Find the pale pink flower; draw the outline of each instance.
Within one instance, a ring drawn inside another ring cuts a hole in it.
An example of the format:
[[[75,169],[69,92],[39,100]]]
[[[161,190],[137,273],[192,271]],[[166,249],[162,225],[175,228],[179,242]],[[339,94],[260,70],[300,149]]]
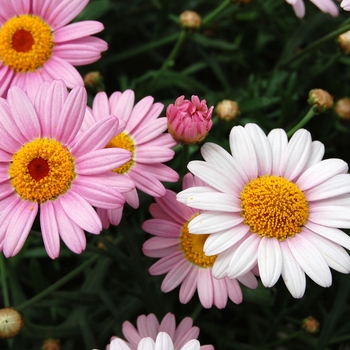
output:
[[[125,321],[122,326],[122,332],[127,341],[116,341],[115,344],[125,347],[113,348],[112,345],[114,340],[120,338],[114,337],[111,338],[111,344],[107,345],[106,350],[114,350],[118,349],[125,350],[140,350],[139,345],[143,340],[145,338],[149,338],[157,343],[159,334],[164,332],[169,335],[168,343],[173,344],[173,350],[197,349],[204,350],[214,350],[213,345],[204,345],[199,347],[199,343],[196,341],[199,335],[199,328],[193,325],[193,320],[189,317],[184,318],[176,328],[175,316],[171,313],[167,313],[160,323],[154,314],[144,315],[140,315],[137,319],[137,329],[129,321]],[[194,348],[187,346],[196,344]],[[162,346],[156,349],[163,350]],[[154,344],[151,341],[150,344]]]
[[[248,272],[237,279],[224,278],[219,280],[212,277],[212,268],[217,256],[206,256],[203,251],[203,246],[209,234],[195,235],[188,233],[188,223],[201,212],[176,201],[176,193],[168,189],[166,194],[160,198],[155,198],[157,203],[151,205],[150,211],[154,218],[144,222],[142,228],[147,232],[156,236],[144,242],[143,251],[146,256],[162,258],[149,268],[150,274],[155,275],[167,274],[161,286],[162,292],[169,292],[181,284],[179,295],[180,303],[188,303],[197,289],[200,302],[206,309],[214,305],[220,309],[226,306],[228,298],[237,304],[242,302],[242,292],[238,280],[251,288],[256,288],[258,284],[256,279],[252,272]],[[183,189],[199,186],[205,186],[204,182],[189,173],[183,179]]]
[[[157,336],[155,341],[149,337],[145,337],[141,339],[137,347],[137,350],[174,350],[174,346],[173,342],[171,338],[167,333],[163,332],[159,332]],[[111,341],[110,350],[132,350],[125,341],[117,338]],[[192,339],[182,346],[180,350],[201,350],[200,344],[198,340]]]
[[[198,96],[193,95],[190,101],[184,99],[184,95],[177,98],[174,104],[171,104],[167,107],[166,114],[168,121],[168,128],[169,132],[176,141],[185,144],[193,144],[202,141],[207,135],[212,126],[212,113],[214,108],[213,106],[208,109],[207,105],[205,100],[200,101]]]
[[[212,269],[215,278],[236,278],[251,270],[257,263],[262,283],[267,287],[272,287],[281,275],[290,293],[297,298],[303,297],[306,286],[306,274],[320,286],[329,287],[332,282],[330,267],[342,273],[350,273],[350,258],[344,247],[350,250],[350,237],[337,228],[350,228],[350,174],[347,174],[348,165],[340,159],[322,159],[324,152],[324,145],[316,140],[312,142],[310,133],[303,129],[298,130],[288,142],[286,133],[280,129],[274,129],[267,135],[255,124],[248,124],[244,127],[240,126],[232,128],[229,139],[231,154],[216,144],[206,143],[201,150],[205,161],[193,161],[188,164],[188,169],[211,187],[198,186],[184,190],[177,195],[177,200],[191,207],[206,211],[192,219],[188,225],[189,233],[196,234],[211,233],[204,245],[204,252],[208,255],[219,254]]]
[[[166,190],[161,181],[174,182],[178,180],[179,176],[174,170],[161,163],[171,160],[174,156],[175,152],[171,149],[176,143],[168,133],[163,133],[166,129],[166,118],[159,116],[163,108],[163,104],[159,103],[154,103],[153,97],[149,96],[145,97],[134,106],[135,95],[131,89],[124,92],[115,92],[108,98],[105,92],[101,92],[96,95],[93,102],[92,108],[87,108],[82,130],[83,130],[111,113],[126,123],[125,129],[119,134],[114,134],[109,141],[107,147],[115,147],[124,148],[132,152],[132,159],[127,163],[113,170],[113,171],[131,179],[134,183],[136,188],[149,195],[154,196],[163,196]],[[117,225],[121,221],[122,209],[107,210],[98,208],[97,210],[103,222],[103,227],[108,228],[109,224]],[[134,208],[139,207],[139,201],[136,189],[125,194],[127,203]]]
[[[343,0],[340,5],[345,11],[350,11],[350,0]]]
[[[107,43],[101,39],[90,36],[103,30],[103,24],[97,21],[83,21],[69,24],[88,4],[89,0],[25,0],[17,1],[3,0],[0,7],[0,96],[5,96],[9,87],[15,85],[20,86],[32,99],[36,90],[43,81],[50,81],[54,79],[63,79],[68,88],[72,88],[78,85],[84,86],[83,80],[78,71],[73,66],[85,65],[97,61],[101,56],[101,52],[107,50]]]
[[[63,81],[44,82],[39,88],[34,104],[20,87],[14,86],[9,89],[7,100],[0,98],[0,182],[1,186],[0,197],[0,248],[7,257],[16,255],[22,247],[29,233],[40,207],[40,224],[44,245],[49,256],[55,259],[59,254],[61,238],[74,253],[81,253],[86,247],[85,231],[98,235],[102,229],[102,222],[93,207],[114,208],[121,207],[125,200],[122,192],[130,191],[134,184],[130,180],[111,172],[113,168],[120,166],[129,160],[131,156],[130,152],[122,149],[104,149],[105,145],[112,136],[123,130],[125,125],[113,116],[106,116],[86,131],[78,134],[83,120],[86,107],[87,95],[84,87],[73,88],[69,94]]]
[[[339,12],[337,5],[332,1],[334,0],[310,0],[314,5],[318,7],[321,11],[330,15],[334,17],[338,16]],[[305,9],[304,0],[286,0],[286,2],[292,5],[295,13],[297,17],[302,18],[304,17],[305,13]]]

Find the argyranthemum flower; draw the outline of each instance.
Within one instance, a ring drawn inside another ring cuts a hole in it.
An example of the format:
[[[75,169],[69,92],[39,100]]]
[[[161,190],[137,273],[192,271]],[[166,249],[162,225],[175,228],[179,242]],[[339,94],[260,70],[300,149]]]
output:
[[[7,257],[16,255],[22,248],[40,207],[40,223],[44,245],[49,256],[54,259],[59,255],[60,237],[72,252],[80,253],[85,249],[86,241],[84,230],[97,235],[102,229],[101,220],[92,206],[107,208],[114,208],[122,206],[125,200],[121,192],[129,191],[134,185],[129,179],[112,173],[111,169],[120,166],[129,160],[131,155],[129,151],[121,149],[104,149],[105,145],[112,136],[123,130],[124,122],[119,123],[114,116],[108,116],[78,135],[84,116],[87,98],[85,88],[78,86],[69,93],[63,81],[44,82],[39,88],[34,105],[22,89],[16,86],[9,89],[7,100],[0,99],[0,229],[0,247]]]
[[[329,14],[334,17],[338,16],[339,12],[337,5],[332,1],[334,0],[310,0],[313,4],[319,8],[322,12]],[[304,0],[287,0],[285,1],[291,5],[292,5],[294,11],[296,16],[300,18],[303,18],[305,14],[305,9]]]
[[[11,1],[6,0],[2,2],[0,9],[0,96],[5,96],[9,87],[15,85],[19,86],[31,96],[35,96],[35,91],[43,81],[51,81],[55,79],[63,79],[69,88],[84,84],[81,76],[73,66],[85,65],[96,61],[101,57],[101,52],[107,50],[107,43],[101,39],[90,36],[103,30],[103,24],[97,21],[83,21],[69,24],[88,4],[89,0],[54,0],[50,1],[40,0],[33,0]]]
[[[142,338],[137,346],[137,350],[174,350],[174,346],[173,342],[171,338],[168,334],[164,332],[160,332],[157,336],[155,341],[149,337]],[[126,342],[117,338],[111,341],[110,350],[131,350],[131,349]],[[200,344],[198,340],[192,339],[182,346],[180,350],[201,350]]]
[[[337,228],[350,228],[350,175],[346,174],[348,167],[346,163],[339,159],[322,160],[324,152],[324,145],[317,141],[312,142],[309,132],[302,129],[296,132],[288,143],[286,132],[280,129],[272,130],[267,136],[256,124],[248,124],[244,127],[238,126],[233,128],[230,134],[230,143],[231,155],[217,144],[207,143],[201,148],[205,161],[191,161],[188,166],[190,171],[212,187],[193,187],[179,193],[177,197],[179,201],[197,209],[207,210],[194,218],[188,225],[189,232],[193,234],[211,233],[204,245],[205,255],[219,254],[213,267],[213,276],[219,278],[225,277],[236,278],[244,274],[257,264],[262,282],[267,287],[273,286],[281,274],[288,289],[294,297],[299,298],[303,296],[305,289],[305,273],[318,284],[324,287],[330,286],[332,282],[330,267],[342,273],[350,273],[350,257],[343,247],[350,249],[350,237]]]
[[[164,132],[167,128],[167,121],[164,117],[158,118],[163,108],[163,104],[159,103],[154,103],[153,97],[149,96],[145,97],[134,106],[135,95],[131,89],[124,92],[114,92],[108,100],[106,93],[102,92],[98,93],[94,99],[92,109],[87,108],[82,130],[84,130],[92,124],[110,114],[117,116],[120,120],[125,121],[126,126],[123,132],[113,135],[106,146],[108,148],[120,147],[132,152],[132,159],[123,165],[112,170],[116,173],[121,174],[131,179],[135,184],[136,188],[151,196],[163,196],[166,191],[164,186],[160,181],[174,182],[178,180],[179,176],[174,170],[162,163],[170,160],[174,157],[174,152],[171,148],[176,144],[170,135]],[[122,208],[114,210],[109,210],[97,209],[104,227],[108,228],[109,224],[117,225],[120,221],[122,213]],[[136,189],[125,194],[127,203],[134,208],[139,207],[139,201]]]
[[[176,328],[175,316],[171,313],[167,313],[160,323],[154,314],[144,315],[140,315],[137,319],[137,329],[129,321],[125,321],[122,326],[122,330],[123,334],[127,340],[127,342],[115,342],[119,345],[123,344],[126,349],[135,350],[139,350],[138,347],[143,338],[148,337],[157,342],[157,337],[159,333],[164,332],[169,335],[173,346],[171,349],[178,350],[184,350],[184,346],[190,342],[190,344],[197,343],[192,341],[197,339],[199,334],[199,328],[193,325],[193,320],[189,317],[184,318]],[[200,346],[200,350],[214,350],[213,345],[205,345]],[[106,347],[107,350],[113,350],[112,344],[115,339],[120,339],[112,336],[111,344]],[[163,348],[160,346],[159,350]]]
[[[202,248],[209,234],[194,235],[188,232],[188,223],[201,212],[176,201],[176,193],[168,189],[163,197],[155,199],[157,203],[151,205],[150,211],[154,218],[144,222],[142,228],[147,232],[156,236],[146,241],[143,246],[143,251],[146,256],[162,258],[149,268],[149,272],[153,275],[167,274],[161,286],[162,292],[169,292],[181,284],[179,297],[181,303],[188,303],[197,289],[200,302],[206,309],[214,305],[219,308],[225,308],[228,297],[236,304],[242,303],[242,292],[238,282],[239,281],[251,288],[257,288],[257,280],[251,271],[237,279],[224,278],[219,280],[212,277],[212,268],[217,256],[206,256]],[[205,183],[189,173],[185,175],[183,182],[183,189],[198,186],[205,186]]]

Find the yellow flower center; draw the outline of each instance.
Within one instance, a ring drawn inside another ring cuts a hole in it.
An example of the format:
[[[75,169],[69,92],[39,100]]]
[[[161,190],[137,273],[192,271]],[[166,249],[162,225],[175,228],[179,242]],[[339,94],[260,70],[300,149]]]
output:
[[[32,15],[20,15],[7,20],[0,30],[0,58],[3,64],[4,65],[8,66],[16,72],[25,72],[34,71],[40,67],[50,58],[54,44],[51,27],[39,17]]]
[[[133,140],[130,135],[124,132],[123,132],[112,138],[106,146],[105,148],[122,148],[127,150],[131,152],[132,156],[131,160],[126,163],[122,166],[112,170],[114,172],[121,174],[127,173],[134,165],[135,144]]]
[[[261,237],[274,237],[281,240],[291,237],[300,232],[302,227],[306,222],[309,214],[308,203],[304,194],[297,185],[282,177],[267,175],[251,180],[244,188],[240,195],[242,210],[242,214],[244,218],[244,223],[250,227],[251,232],[256,233]]]
[[[20,150],[13,154],[11,163],[9,169],[10,181],[15,190],[20,197],[25,200],[42,203],[48,200],[53,200],[59,196],[67,192],[70,187],[71,183],[76,176],[74,169],[74,159],[66,147],[54,139],[39,138],[25,144]]]
[[[207,256],[204,254],[203,247],[207,238],[210,234],[190,234],[188,229],[188,225],[189,221],[183,225],[180,238],[180,249],[182,250],[185,257],[188,261],[200,267],[205,268],[210,268],[214,265],[217,255]]]

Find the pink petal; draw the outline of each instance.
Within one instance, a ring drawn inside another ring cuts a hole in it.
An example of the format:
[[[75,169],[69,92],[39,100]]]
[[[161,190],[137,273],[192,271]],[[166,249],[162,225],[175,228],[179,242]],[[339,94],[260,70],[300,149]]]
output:
[[[179,299],[181,303],[185,304],[189,302],[193,296],[197,288],[197,282],[199,269],[197,267],[193,266],[193,267],[189,272],[183,281],[180,287],[179,295]],[[177,334],[178,332],[178,328],[176,332]]]
[[[185,259],[182,260],[175,265],[173,267],[166,276],[163,281],[161,285],[161,290],[166,293],[167,292],[171,291],[177,287],[183,281],[186,276],[190,271],[192,267],[190,263]]]
[[[40,224],[44,245],[48,255],[52,259],[56,259],[59,255],[60,247],[60,243],[59,232],[53,205],[51,201],[47,201],[42,203],[40,207]]]
[[[103,24],[97,21],[88,20],[69,24],[61,28],[55,30],[54,38],[55,44],[69,41],[73,40],[94,34],[101,32],[104,28]]]
[[[120,119],[124,120],[127,123],[131,115],[133,109],[135,96],[133,91],[131,90],[126,90],[125,92],[121,94],[117,92],[113,93],[110,97],[109,104],[110,102],[111,113],[116,116]]]
[[[182,260],[183,260],[183,254],[181,251],[177,250],[172,253],[167,255],[163,257],[155,263],[149,268],[149,273],[152,275],[161,275],[166,273],[170,271],[173,266]],[[196,286],[196,284],[192,280],[192,284]],[[189,275],[193,274],[192,273],[191,271]]]
[[[237,280],[238,279],[232,279],[226,278],[221,281],[225,281],[227,290],[228,296],[235,304],[239,304],[242,302],[243,298],[242,290],[241,289]],[[256,280],[256,284],[257,286],[257,282]]]

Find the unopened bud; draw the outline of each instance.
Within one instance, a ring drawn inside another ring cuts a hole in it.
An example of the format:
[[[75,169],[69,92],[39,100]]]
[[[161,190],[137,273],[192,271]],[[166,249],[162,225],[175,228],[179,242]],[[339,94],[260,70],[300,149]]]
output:
[[[6,308],[0,309],[0,338],[11,338],[17,335],[20,331],[23,326],[23,319],[20,313],[15,310],[14,308],[10,307]]]
[[[98,71],[94,71],[87,73],[84,77],[84,83],[85,87],[97,92],[105,90],[104,89],[103,78],[100,72]]]
[[[319,323],[314,317],[310,316],[309,316],[302,321],[302,329],[306,331],[307,333],[314,334],[318,332],[320,324]]]
[[[218,103],[215,109],[215,111],[219,119],[226,121],[231,121],[236,119],[240,113],[239,107],[237,103],[235,101],[229,100],[222,100],[222,101]]]
[[[42,346],[41,350],[60,350],[61,348],[59,340],[50,338],[50,339],[45,340]]]
[[[333,106],[333,97],[326,91],[322,89],[314,89],[309,92],[309,96],[308,103],[311,105],[316,105],[319,112],[324,112],[332,108]]]
[[[184,95],[177,98],[174,104],[170,104],[167,108],[166,113],[168,124],[168,130],[172,137],[178,142],[189,145],[197,143],[203,140],[207,135],[212,126],[212,118],[213,106],[208,109],[205,99],[201,101],[197,96],[193,95],[190,101],[184,99]]]
[[[201,26],[202,20],[200,16],[197,12],[187,10],[182,13],[179,18],[180,24],[183,27],[189,29],[197,29]]]
[[[350,55],[350,31],[346,31],[348,32],[342,33],[342,34],[338,36],[337,40],[340,47],[343,51],[345,54]]]
[[[335,105],[334,108],[336,115],[342,119],[346,120],[350,120],[350,98],[346,97],[338,100]]]

